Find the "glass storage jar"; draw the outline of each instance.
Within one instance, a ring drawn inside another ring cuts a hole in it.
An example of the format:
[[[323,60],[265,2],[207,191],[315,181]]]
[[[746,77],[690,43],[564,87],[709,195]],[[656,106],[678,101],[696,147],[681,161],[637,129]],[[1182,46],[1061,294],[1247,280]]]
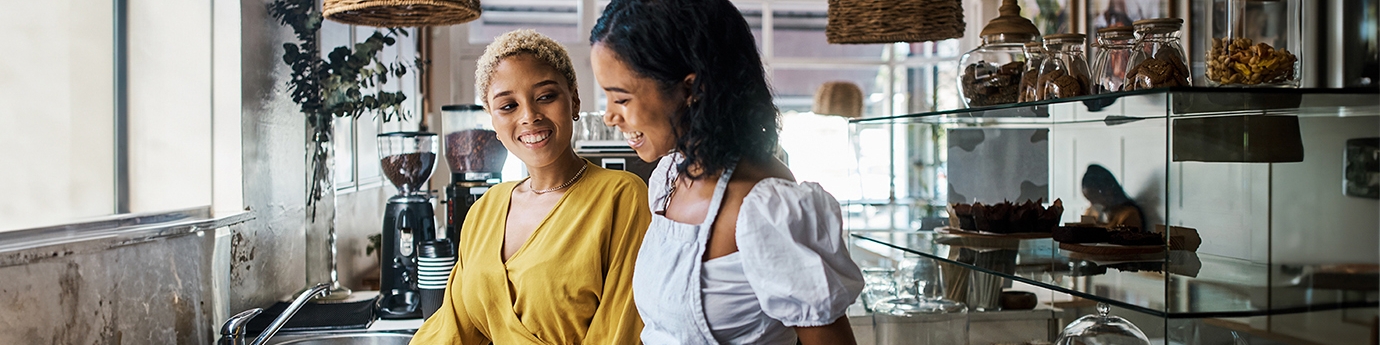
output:
[[[1177,86],[1191,86],[1192,82],[1179,36],[1183,20],[1175,18],[1161,18],[1135,21],[1133,25],[1137,38],[1133,46],[1123,90],[1135,90]]]
[[[1206,80],[1209,86],[1280,87],[1298,87],[1300,78],[1300,60],[1296,54],[1301,48],[1301,0],[1213,0],[1211,31],[1206,59]]]
[[[1097,52],[1091,68],[1093,83],[1093,94],[1099,94],[1121,91],[1125,80],[1128,65],[1135,39],[1133,27],[1127,26],[1100,28],[1097,34]]]
[[[1089,94],[1090,79],[1086,60],[1083,50],[1086,35],[1080,34],[1067,33],[1044,36],[1045,48],[1047,55],[1047,61],[1042,67],[1037,81],[1038,93],[1041,99],[1052,99],[1074,97]]]
[[[1003,0],[999,16],[988,23],[980,33],[983,44],[973,50],[963,54],[959,61],[960,71],[958,78],[960,96],[966,107],[977,107],[1013,103],[1018,101],[1019,82],[1025,66],[1025,59],[1023,45],[1039,36],[1039,31],[1031,22],[1019,16],[1020,8],[1014,0]]]
[[[1055,52],[1049,51],[1043,42],[1040,42],[1041,48],[1045,53],[1045,58],[1038,62],[1034,68],[1036,72],[1033,97],[1029,100],[1034,101],[1049,99],[1047,95],[1041,78],[1046,72],[1051,72],[1057,68],[1054,55]]]
[[[898,292],[894,277],[896,270],[892,268],[878,267],[870,267],[861,269],[864,275],[864,288],[860,296],[864,309],[870,312],[873,311],[873,306],[880,301],[897,296]]]
[[[1018,102],[1028,102],[1038,100],[1036,96],[1036,83],[1040,69],[1040,67],[1046,58],[1046,54],[1042,45],[1040,42],[1028,42],[1024,44],[1025,50],[1026,63],[1024,70],[1021,75],[1020,90],[1018,97]]]
[[[966,345],[968,341],[969,318],[968,309],[964,304],[944,298],[941,266],[932,259],[916,258],[907,258],[908,265],[904,261],[897,280],[908,287],[901,289],[900,295],[878,301],[873,305],[872,314],[875,339],[877,345],[898,345],[905,344]]]
[[[1104,303],[1097,303],[1097,315],[1085,315],[1066,326],[1054,343],[1056,345],[1076,345],[1099,344],[1132,345],[1150,345],[1149,340],[1139,328],[1123,318],[1109,315],[1110,307]]]

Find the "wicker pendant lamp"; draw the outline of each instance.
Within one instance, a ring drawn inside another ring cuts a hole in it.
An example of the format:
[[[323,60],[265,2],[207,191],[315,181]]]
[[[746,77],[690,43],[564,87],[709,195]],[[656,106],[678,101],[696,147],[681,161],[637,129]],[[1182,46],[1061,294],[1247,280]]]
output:
[[[323,0],[322,13],[326,19],[348,24],[381,27],[406,27],[451,25],[469,22],[479,17],[481,13],[479,0]]]
[[[963,36],[965,25],[961,0],[828,0],[828,6],[826,32],[827,42],[833,44],[856,44],[936,41]]]
[[[857,118],[861,117],[864,104],[861,88],[855,83],[844,81],[828,81],[818,88],[814,97],[812,112],[821,115],[834,115],[849,118]]]

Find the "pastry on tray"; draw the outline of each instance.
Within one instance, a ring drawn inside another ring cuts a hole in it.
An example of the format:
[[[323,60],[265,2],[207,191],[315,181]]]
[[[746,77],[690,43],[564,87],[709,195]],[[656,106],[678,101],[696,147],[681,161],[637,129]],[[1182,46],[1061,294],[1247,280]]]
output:
[[[971,204],[958,203],[949,205],[948,210],[950,214],[950,226],[963,230],[978,231],[1000,234],[1023,233],[1049,233],[1058,223],[1063,211],[1062,201],[1057,199],[1047,208],[1042,206],[1042,199],[1016,204],[1006,201],[995,204],[983,204],[979,202]]]

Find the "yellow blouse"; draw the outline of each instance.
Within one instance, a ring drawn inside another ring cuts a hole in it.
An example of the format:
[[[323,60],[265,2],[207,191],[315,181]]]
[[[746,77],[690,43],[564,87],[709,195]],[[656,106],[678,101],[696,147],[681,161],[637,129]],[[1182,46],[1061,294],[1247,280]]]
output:
[[[604,169],[587,162],[589,166],[583,177],[569,188],[523,246],[505,263],[502,259],[505,223],[512,191],[517,183],[509,182],[493,186],[470,209],[460,232],[457,263],[450,276],[443,305],[420,327],[411,344],[637,344],[643,325],[633,303],[631,283],[636,256],[651,218],[645,183],[631,173]]]

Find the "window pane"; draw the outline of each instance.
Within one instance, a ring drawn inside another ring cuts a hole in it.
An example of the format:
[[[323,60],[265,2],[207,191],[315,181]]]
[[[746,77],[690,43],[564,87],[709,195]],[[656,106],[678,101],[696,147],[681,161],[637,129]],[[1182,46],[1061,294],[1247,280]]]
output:
[[[332,139],[335,151],[335,163],[334,167],[335,187],[339,189],[353,187],[355,183],[355,158],[353,153],[354,141],[353,133],[355,121],[347,118],[336,118],[334,122],[333,135]]]
[[[829,44],[825,34],[825,27],[827,23],[827,3],[773,3],[772,7],[774,31],[773,38],[774,57],[844,58],[872,58],[881,61],[885,61],[884,50],[885,44]]]
[[[357,185],[365,185],[381,181],[382,177],[378,153],[377,136],[379,128],[377,120],[373,120],[368,114],[357,119],[355,128],[357,141],[355,156],[357,160]]]
[[[959,51],[959,42],[956,38],[935,42],[924,42],[902,43],[897,44],[898,49],[896,50],[898,62],[903,62],[907,59],[936,58],[950,58],[957,59],[963,52]]]
[[[384,123],[382,117],[375,113],[365,113],[355,120],[354,128],[356,140],[354,156],[356,160],[356,185],[366,187],[371,184],[381,182],[387,184],[382,177],[380,162],[378,155],[377,134],[395,131],[416,131],[415,121],[421,116],[412,117],[413,122],[395,121]],[[399,59],[399,49],[406,49],[415,50],[415,37],[402,37],[398,36],[394,46],[383,49],[378,56],[381,63],[387,64]],[[375,32],[383,29],[365,26],[353,26],[355,33],[355,42],[362,42]],[[390,78],[387,84],[378,86],[384,90],[391,91],[400,91],[402,81],[397,78]],[[375,92],[373,88],[364,90],[366,94]],[[346,153],[337,151],[337,157]],[[408,102],[412,101],[410,96]]]
[[[918,66],[905,66],[897,68],[896,90],[898,94],[894,109],[897,114],[904,114],[956,109],[962,106],[958,94],[956,82],[957,74],[957,61],[942,61],[934,64]]]
[[[128,68],[130,211],[135,213],[163,211],[211,205],[211,60],[211,3],[207,1],[177,1],[161,2],[131,1],[129,5],[129,41]]]
[[[419,71],[413,67],[409,67],[403,77],[395,78],[390,78],[390,83],[395,82],[399,84],[394,90],[399,90],[408,95],[408,99],[403,102],[403,110],[412,122],[420,122],[422,118],[420,86]],[[390,59],[386,56],[389,52],[385,51],[384,62],[400,62],[410,66],[415,66],[418,56],[418,36],[420,32],[417,28],[407,28],[407,37],[398,37],[397,44],[392,48],[396,49],[396,56]]]
[[[817,68],[808,69],[798,68],[777,68],[773,70],[770,82],[776,95],[775,100],[781,111],[810,112],[815,91],[827,81],[848,81],[857,84],[862,90],[864,97],[863,117],[884,115],[885,86],[888,76],[883,72],[887,70],[886,66],[866,67],[842,67],[831,65],[822,65]]]
[[[807,112],[788,111],[782,114],[781,123],[780,144],[788,155],[788,163],[797,180],[817,182],[837,198],[843,200],[856,200],[862,195],[854,174],[855,164],[853,146],[849,137],[849,127],[846,118],[829,115],[818,115]]]
[[[502,34],[517,29],[532,29],[561,43],[573,43],[586,42],[589,34],[578,29],[579,13],[579,0],[512,0],[500,2],[485,2],[482,6],[483,13],[478,19],[470,23],[470,43],[485,44]]]
[[[0,231],[52,225],[90,217],[108,215],[114,212],[114,153],[113,10],[111,3],[66,0],[8,2],[0,13],[0,31],[11,33],[3,39],[8,54],[0,54],[0,148],[0,187]]]

